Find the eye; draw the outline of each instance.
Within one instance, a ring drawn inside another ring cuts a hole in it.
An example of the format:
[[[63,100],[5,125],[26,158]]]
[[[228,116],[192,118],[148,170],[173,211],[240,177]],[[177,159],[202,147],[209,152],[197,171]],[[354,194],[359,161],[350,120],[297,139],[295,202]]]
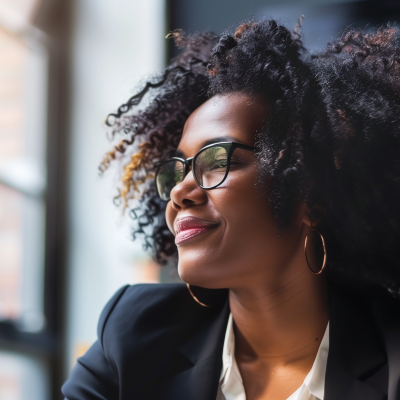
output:
[[[212,170],[223,169],[225,170],[227,167],[227,160],[226,158],[222,159],[222,158],[220,159],[216,159],[213,163],[210,169]]]
[[[247,164],[243,158],[237,155],[232,155],[230,165],[243,165]]]

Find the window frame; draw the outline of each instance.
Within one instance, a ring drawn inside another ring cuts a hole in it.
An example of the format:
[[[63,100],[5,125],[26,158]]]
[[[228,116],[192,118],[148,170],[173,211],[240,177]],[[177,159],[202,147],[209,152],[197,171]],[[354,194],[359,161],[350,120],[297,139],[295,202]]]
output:
[[[46,320],[46,327],[38,333],[21,331],[14,320],[0,320],[0,349],[17,354],[29,356],[38,356],[44,359],[47,364],[50,382],[49,395],[51,399],[63,399],[60,389],[66,375],[66,359],[64,327],[65,315],[65,285],[66,275],[65,270],[67,227],[66,214],[67,202],[66,195],[68,147],[68,106],[69,56],[70,18],[71,4],[58,0],[44,0],[38,9],[35,19],[31,23],[24,21],[14,25],[7,23],[6,18],[0,7],[0,26],[11,35],[25,42],[27,41],[43,47],[47,53],[47,76],[45,128],[46,166],[46,191],[35,194],[25,191],[11,182],[0,179],[0,183],[26,195],[42,199],[45,207],[43,313]]]

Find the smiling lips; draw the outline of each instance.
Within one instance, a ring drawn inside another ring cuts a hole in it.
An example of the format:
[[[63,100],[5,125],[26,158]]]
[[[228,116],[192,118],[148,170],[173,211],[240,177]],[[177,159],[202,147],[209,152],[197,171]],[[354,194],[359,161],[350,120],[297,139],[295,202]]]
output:
[[[175,229],[176,233],[175,240],[175,244],[180,244],[187,241],[192,238],[199,235],[211,230],[218,226],[218,224],[208,221],[194,217],[185,217],[177,220]]]

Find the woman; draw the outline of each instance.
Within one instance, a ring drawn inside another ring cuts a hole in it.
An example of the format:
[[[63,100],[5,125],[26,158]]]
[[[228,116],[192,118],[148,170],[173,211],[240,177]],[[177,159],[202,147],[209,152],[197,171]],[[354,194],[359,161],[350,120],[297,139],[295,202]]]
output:
[[[206,33],[186,37],[176,31],[172,35],[184,52],[171,63],[162,76],[147,83],[146,87],[107,119],[114,133],[124,138],[104,159],[102,171],[116,158],[125,168],[119,195],[127,207],[129,199],[139,196],[141,207],[130,212],[138,222],[136,233],[143,233],[157,260],[163,265],[178,254],[178,272],[185,284],[127,286],[121,289],[106,306],[99,321],[98,340],[79,361],[62,391],[68,400],[122,399],[333,400],[341,399],[362,400],[400,399],[400,330],[399,283],[400,117],[400,55],[394,29],[381,29],[371,35],[351,29],[322,53],[308,58],[296,29],[294,33],[270,19],[241,25],[233,35],[226,33],[219,37]],[[140,112],[134,110],[147,94],[148,106]]]

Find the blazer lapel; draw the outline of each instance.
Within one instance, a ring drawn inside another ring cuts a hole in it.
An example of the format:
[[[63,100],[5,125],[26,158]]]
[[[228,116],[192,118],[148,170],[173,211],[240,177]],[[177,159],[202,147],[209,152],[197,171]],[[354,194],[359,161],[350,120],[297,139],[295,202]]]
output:
[[[182,358],[184,358],[188,367],[171,376],[164,382],[160,391],[163,400],[212,400],[216,398],[217,394],[220,372],[222,368],[222,351],[226,328],[229,315],[229,302],[227,299],[224,305],[215,309],[209,308],[209,316],[201,324],[196,326],[196,328],[190,337],[180,346],[179,351]]]
[[[331,285],[330,292],[330,340],[325,385],[325,400],[383,400],[387,398],[383,388],[387,387],[387,357],[381,347],[379,337],[376,331],[371,314],[368,309],[368,303],[355,295],[349,294],[345,290]]]
[[[387,311],[387,315],[377,312],[381,317],[379,321],[385,338],[390,370],[389,387],[389,398],[387,397],[388,377],[388,362],[384,345],[375,325],[373,313],[366,299],[350,293],[331,284],[330,293],[330,340],[325,385],[325,400],[400,400],[399,380],[400,372],[400,352],[398,344],[400,333],[399,325],[393,326],[393,311]],[[193,311],[191,327],[186,337],[173,353],[176,361],[174,369],[166,371],[159,388],[158,395],[151,399],[164,400],[212,400],[216,398],[222,362],[222,351],[229,312],[229,303],[227,299],[222,307]]]

